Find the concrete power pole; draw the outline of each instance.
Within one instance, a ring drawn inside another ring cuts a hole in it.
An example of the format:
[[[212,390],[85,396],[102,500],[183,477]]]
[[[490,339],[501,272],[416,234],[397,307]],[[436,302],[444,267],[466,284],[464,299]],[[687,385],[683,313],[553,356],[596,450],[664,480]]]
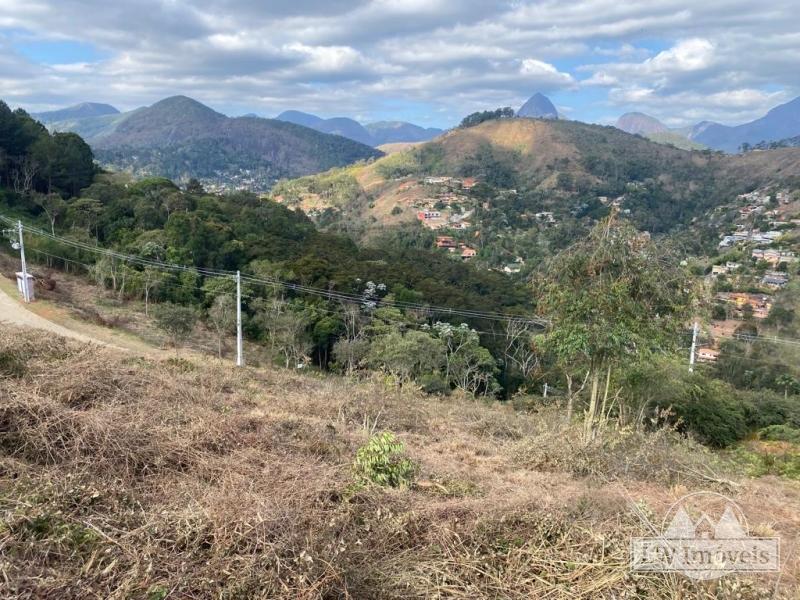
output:
[[[244,363],[243,360],[243,349],[242,328],[241,305],[241,278],[240,273],[238,270],[236,275],[237,291],[237,311],[236,315],[237,337],[237,366],[242,367]]]
[[[21,264],[21,269],[23,277],[23,284],[22,289],[24,301],[27,303],[31,302],[30,296],[26,260],[24,247],[23,226],[21,220],[18,220],[18,233],[20,250]]]
[[[693,334],[691,347],[689,361],[689,372],[693,372],[694,362],[695,364],[696,345],[698,333],[699,326],[697,321],[695,321],[693,327]]]

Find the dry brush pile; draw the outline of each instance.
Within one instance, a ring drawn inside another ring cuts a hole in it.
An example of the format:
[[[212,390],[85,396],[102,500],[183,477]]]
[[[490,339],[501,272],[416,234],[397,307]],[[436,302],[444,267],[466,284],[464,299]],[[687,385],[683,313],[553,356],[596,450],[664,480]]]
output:
[[[627,568],[629,537],[646,533],[626,497],[669,499],[682,489],[712,485],[701,465],[687,463],[682,445],[658,440],[657,452],[647,451],[648,439],[628,440],[624,451],[596,447],[606,462],[592,460],[583,453],[571,462],[564,442],[551,432],[557,421],[552,415],[527,415],[461,398],[437,399],[391,388],[381,381],[349,382],[340,378],[261,371],[178,360],[148,360],[22,330],[0,331],[0,596],[12,598],[512,598],[763,597],[769,580],[725,581],[715,587],[698,586],[676,577],[632,575]],[[412,487],[396,489],[357,484],[351,471],[356,450],[377,430],[395,431],[420,469]],[[675,471],[663,466],[674,459],[683,466]]]

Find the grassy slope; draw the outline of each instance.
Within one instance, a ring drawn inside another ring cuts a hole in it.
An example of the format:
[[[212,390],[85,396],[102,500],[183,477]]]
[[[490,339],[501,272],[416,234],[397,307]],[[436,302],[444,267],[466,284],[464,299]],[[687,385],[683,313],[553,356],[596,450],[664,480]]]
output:
[[[693,141],[677,133],[671,132],[659,132],[646,135],[647,138],[657,143],[675,146],[675,147],[686,150],[702,150],[708,148],[702,144]]]
[[[576,450],[573,429],[561,430],[555,413],[524,414],[459,398],[437,399],[390,387],[379,380],[361,382],[281,371],[238,370],[222,364],[138,358],[26,331],[5,328],[0,335],[0,542],[5,591],[14,597],[55,597],[196,598],[516,598],[679,597],[723,597],[762,598],[770,581],[725,581],[716,590],[662,575],[632,576],[627,569],[629,537],[647,533],[631,512],[634,501],[657,521],[673,501],[692,489],[716,489],[735,496],[758,534],[780,533],[786,563],[778,598],[797,594],[800,491],[776,480],[745,481],[741,486],[720,485],[693,473],[706,471],[711,457],[691,444],[673,442],[667,435],[615,437],[613,446]],[[367,429],[396,431],[421,470],[413,489],[393,490],[354,487],[350,469],[356,448],[367,439]]]

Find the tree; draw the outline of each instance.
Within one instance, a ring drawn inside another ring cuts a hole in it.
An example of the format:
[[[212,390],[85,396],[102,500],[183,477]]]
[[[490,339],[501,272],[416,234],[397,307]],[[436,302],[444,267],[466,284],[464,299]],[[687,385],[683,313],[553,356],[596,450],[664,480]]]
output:
[[[232,295],[223,294],[216,297],[208,311],[208,316],[217,334],[218,348],[218,357],[222,359],[222,349],[224,337],[233,333],[236,327],[236,302]]]
[[[599,419],[605,419],[612,368],[625,358],[632,362],[652,354],[664,353],[676,348],[692,305],[693,294],[688,274],[679,264],[679,259],[665,248],[658,247],[627,223],[618,221],[613,213],[594,227],[588,237],[556,256],[536,282],[538,311],[552,322],[545,341],[566,372],[577,363],[587,370],[590,390],[584,421],[584,437],[587,441],[595,436]],[[601,377],[605,374],[605,391],[601,390]]]
[[[791,390],[793,394],[797,392],[800,387],[800,383],[797,379],[790,375],[786,374],[783,374],[776,378],[776,385],[783,388],[784,392],[784,398],[787,399],[788,397],[789,390]]]
[[[448,323],[438,322],[432,327],[437,337],[443,342],[445,353],[445,379],[456,388],[474,394],[482,390],[484,395],[494,392],[496,386],[494,375],[497,369],[495,361],[490,352],[481,346],[478,334],[465,323],[457,327]]]
[[[154,315],[156,324],[170,339],[175,349],[177,355],[180,347],[188,338],[194,328],[197,318],[197,314],[194,309],[187,307],[170,303],[164,303],[157,306]]]
[[[51,228],[51,233],[55,236],[55,224],[57,219],[67,211],[67,203],[62,199],[60,195],[52,193],[46,194],[40,194],[36,193],[31,196],[34,203],[43,209],[48,218]]]
[[[504,107],[491,111],[485,111],[472,113],[463,119],[459,127],[464,128],[472,127],[489,120],[497,119],[512,118],[515,116],[515,111],[510,107]]]
[[[272,355],[279,353],[283,355],[285,366],[296,365],[307,358],[311,346],[307,330],[310,321],[304,311],[298,310],[287,302],[278,298],[264,299],[259,298],[252,303],[255,311],[255,322],[261,326],[266,332]]]
[[[442,367],[444,356],[444,351],[441,341],[424,331],[411,330],[403,333],[398,330],[394,330],[373,339],[370,345],[367,360],[371,367],[383,370],[394,376],[401,384],[429,373],[437,371]]]
[[[97,227],[100,217],[104,211],[104,207],[100,201],[90,198],[81,198],[71,203],[69,207],[69,212],[75,224],[85,227],[86,231],[91,233],[93,229],[96,240],[97,238]]]
[[[512,367],[518,370],[523,379],[528,380],[539,365],[539,357],[535,350],[532,321],[521,319],[508,320],[505,326],[505,337],[503,345],[503,357],[508,368]]]
[[[186,192],[189,194],[198,195],[202,195],[206,193],[204,188],[200,182],[195,178],[190,178],[186,186]]]
[[[158,288],[162,281],[160,271],[153,267],[146,267],[142,272],[141,279],[142,291],[144,292],[145,308],[145,315],[149,317],[149,302],[151,294]]]

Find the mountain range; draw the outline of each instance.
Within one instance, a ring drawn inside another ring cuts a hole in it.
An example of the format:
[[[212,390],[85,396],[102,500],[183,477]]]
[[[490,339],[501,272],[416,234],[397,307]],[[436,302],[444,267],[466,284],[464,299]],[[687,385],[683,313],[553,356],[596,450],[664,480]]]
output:
[[[122,113],[106,105],[80,105],[59,111],[36,115],[55,131],[74,131],[89,143],[101,164],[139,176],[157,175],[183,181],[191,177],[223,182],[238,182],[254,189],[267,189],[276,180],[283,177],[297,177],[362,160],[382,156],[381,152],[367,145],[336,135],[328,135],[310,128],[279,120],[254,117],[230,118],[188,97],[176,95],[149,106]]]
[[[616,127],[629,133],[641,135],[662,143],[671,143],[678,146],[691,147],[692,144],[732,153],[738,152],[744,144],[751,146],[761,143],[780,142],[800,135],[800,96],[791,101],[773,108],[761,118],[736,126],[728,126],[708,121],[704,121],[689,127],[671,129],[653,117],[640,113],[626,113],[617,120]]]
[[[311,128],[324,133],[339,135],[367,145],[378,146],[389,143],[428,141],[442,134],[443,130],[436,128],[424,128],[411,123],[399,121],[386,121],[371,123],[364,125],[353,119],[345,117],[337,117],[325,119],[312,114],[294,110],[289,110],[278,115],[276,119]]]

